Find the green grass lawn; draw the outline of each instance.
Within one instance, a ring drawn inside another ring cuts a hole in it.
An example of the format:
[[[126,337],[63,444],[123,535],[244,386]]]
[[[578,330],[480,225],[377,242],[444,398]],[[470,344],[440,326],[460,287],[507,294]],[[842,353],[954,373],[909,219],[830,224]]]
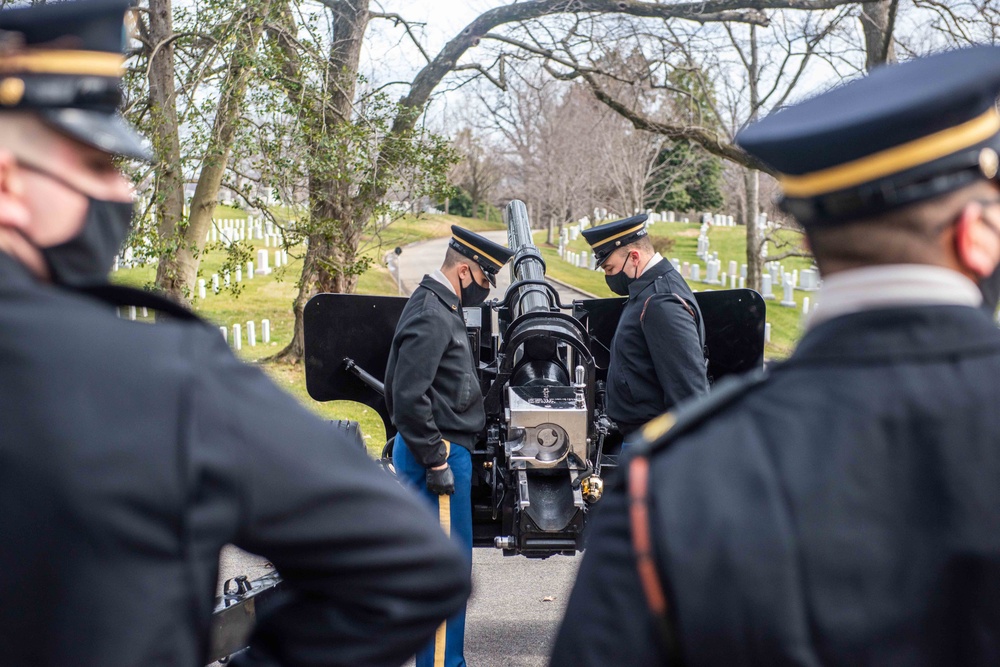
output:
[[[249,362],[258,362],[277,384],[292,394],[310,409],[325,419],[349,419],[358,421],[370,450],[375,454],[379,453],[385,441],[384,425],[376,413],[366,406],[349,402],[318,403],[308,396],[302,366],[260,361],[282,349],[290,342],[294,325],[292,305],[297,294],[297,281],[301,273],[303,247],[289,249],[289,265],[273,271],[269,276],[244,277],[239,295],[223,288],[217,296],[211,292],[211,275],[219,272],[225,260],[225,251],[211,250],[205,253],[198,276],[206,281],[207,293],[205,300],[195,298],[193,306],[197,313],[212,323],[226,327],[231,337],[232,324],[240,324],[245,333],[246,321],[255,321],[257,345],[251,348],[244,339],[242,349],[235,354]],[[496,223],[442,215],[430,215],[417,218],[406,217],[393,223],[381,232],[377,238],[366,239],[363,250],[375,259],[372,268],[359,278],[358,293],[378,295],[396,295],[396,283],[380,261],[381,256],[396,246],[449,235],[452,223],[478,231],[504,228]],[[140,288],[151,286],[155,278],[155,266],[119,270],[113,276],[113,282]],[[239,219],[247,217],[246,213],[233,208],[219,206],[216,213],[217,219]],[[265,346],[261,341],[261,322],[269,318],[271,327],[271,343]],[[265,248],[264,240],[252,242],[256,264],[256,250]],[[274,265],[274,248],[269,248],[269,265]]]
[[[771,325],[771,342],[766,345],[765,354],[766,358],[777,359],[788,357],[802,333],[802,310],[804,298],[810,298],[810,303],[815,304],[815,294],[795,289],[796,308],[784,307],[778,303],[782,298],[782,288],[775,284],[773,291],[777,298],[767,302],[767,320]],[[535,234],[535,241],[541,248],[547,264],[547,274],[598,296],[614,296],[605,284],[603,272],[578,268],[561,259],[555,247],[542,245],[545,237],[544,231]],[[655,244],[658,239],[673,239],[673,247],[664,253],[666,258],[700,265],[702,281],[706,275],[705,262],[696,256],[700,224],[659,223],[648,227]],[[746,263],[745,227],[711,227],[709,234],[711,252],[718,252],[723,271],[728,271],[729,260],[736,261],[738,266]],[[769,243],[770,256],[775,256],[797,247],[798,234],[786,232],[778,237],[789,246],[778,249]],[[781,260],[786,271],[809,269],[812,265],[811,259],[796,257]],[[589,252],[589,247],[581,235],[569,244],[569,249],[575,252]],[[688,280],[692,290],[697,291],[722,288]]]

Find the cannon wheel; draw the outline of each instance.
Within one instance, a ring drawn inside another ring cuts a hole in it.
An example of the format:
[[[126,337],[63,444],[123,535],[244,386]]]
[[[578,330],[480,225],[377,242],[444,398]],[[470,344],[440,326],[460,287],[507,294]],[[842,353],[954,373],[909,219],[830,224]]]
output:
[[[394,475],[395,473],[393,462],[393,453],[395,438],[390,438],[383,447],[379,461],[380,464],[386,472]]]
[[[331,420],[330,423],[333,427],[336,433],[344,436],[347,441],[355,445],[362,450],[367,450],[363,438],[358,421],[344,420]]]

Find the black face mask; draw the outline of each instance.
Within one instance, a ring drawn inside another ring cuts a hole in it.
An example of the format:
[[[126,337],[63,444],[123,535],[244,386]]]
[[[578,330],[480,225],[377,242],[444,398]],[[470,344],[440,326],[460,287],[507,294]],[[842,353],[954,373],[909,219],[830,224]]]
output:
[[[483,303],[491,290],[478,284],[470,273],[470,284],[467,286],[460,284],[460,298],[463,307],[474,307]]]
[[[54,283],[70,287],[78,287],[106,283],[115,259],[132,225],[133,207],[132,202],[117,202],[101,200],[88,197],[88,205],[83,226],[79,234],[64,243],[41,250]]]
[[[979,281],[978,286],[983,298],[983,302],[981,308],[988,313],[991,318],[995,315],[1000,298],[1000,264],[999,263],[991,275],[987,276]],[[991,224],[987,222],[988,229],[1000,238],[1000,231]],[[978,202],[985,207],[993,204],[997,204],[999,201],[982,201]]]
[[[76,236],[61,244],[39,249],[49,270],[53,283],[70,287],[79,287],[105,283],[114,261],[131,227],[134,208],[133,203],[101,200],[90,197],[60,177],[31,165],[21,163],[23,167],[47,177],[69,189],[87,197],[88,203],[82,228]]]
[[[992,274],[982,279],[978,285],[983,298],[982,309],[988,313],[992,318],[995,315],[1000,298],[1000,266],[999,264]]]
[[[637,278],[629,277],[625,272],[625,268],[628,261],[628,256],[626,256],[621,269],[616,273],[612,275],[605,275],[605,279],[608,286],[612,292],[621,296],[629,296],[629,286]]]

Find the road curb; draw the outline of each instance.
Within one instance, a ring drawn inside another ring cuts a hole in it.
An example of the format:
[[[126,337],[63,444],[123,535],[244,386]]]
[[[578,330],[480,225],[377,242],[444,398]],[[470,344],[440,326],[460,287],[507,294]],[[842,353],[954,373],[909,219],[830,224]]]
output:
[[[546,275],[545,279],[566,288],[574,291],[590,299],[596,299],[605,298],[582,290],[575,286],[564,281],[559,280],[547,275]]]

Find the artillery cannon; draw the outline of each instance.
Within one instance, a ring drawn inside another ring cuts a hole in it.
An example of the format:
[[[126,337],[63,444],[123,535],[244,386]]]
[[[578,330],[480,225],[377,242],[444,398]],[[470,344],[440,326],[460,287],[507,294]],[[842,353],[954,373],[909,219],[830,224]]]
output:
[[[616,466],[622,438],[604,411],[605,383],[611,341],[625,299],[619,298],[578,300],[564,305],[555,286],[545,279],[546,264],[533,242],[525,204],[515,200],[504,209],[509,245],[515,253],[510,262],[511,283],[503,297],[463,311],[485,402],[487,424],[473,451],[473,546],[502,548],[505,554],[538,557],[573,553],[582,548],[588,508],[601,498],[603,480]],[[305,308],[306,377],[309,394],[318,401],[351,400],[368,405],[382,417],[389,439],[382,458],[388,464],[395,432],[382,395],[381,381],[395,329],[405,298],[320,293]],[[751,289],[696,293],[705,320],[710,374],[715,380],[762,366],[765,302]]]
[[[625,298],[585,299],[563,304],[556,288],[545,279],[546,264],[532,240],[526,206],[515,199],[504,210],[510,248],[516,252],[510,262],[511,283],[503,297],[463,311],[488,420],[472,452],[473,472],[472,490],[473,546],[503,549],[503,554],[542,558],[582,550],[589,508],[600,501],[604,479],[617,467],[622,435],[605,413],[605,386],[611,343]],[[395,430],[386,406],[382,381],[394,332],[406,298],[321,293],[310,300],[304,310],[305,366],[308,393],[316,401],[349,400],[367,405],[381,415],[388,437],[381,462],[389,469]],[[695,293],[705,322],[710,376],[714,381],[761,367],[763,361],[765,304],[756,292],[746,289]],[[280,577],[271,575],[265,580],[227,582],[227,592],[217,606],[212,659],[240,649],[252,625],[255,609],[266,605],[280,586]]]

